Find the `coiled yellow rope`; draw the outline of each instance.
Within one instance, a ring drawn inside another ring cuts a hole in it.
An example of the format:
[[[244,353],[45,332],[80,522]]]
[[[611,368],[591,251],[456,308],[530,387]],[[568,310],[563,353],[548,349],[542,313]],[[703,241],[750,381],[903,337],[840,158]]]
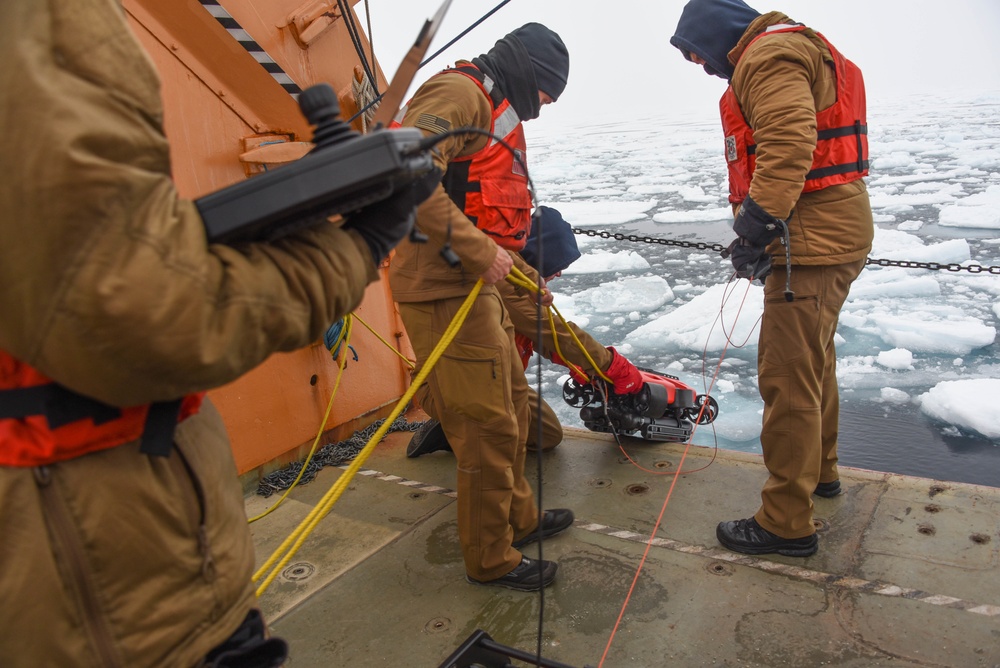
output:
[[[259,586],[256,592],[258,597],[264,593],[274,579],[284,568],[315,528],[319,521],[325,516],[347,488],[354,476],[424,381],[445,350],[454,338],[465,320],[484,284],[480,278],[461,306],[447,329],[407,391],[397,404],[391,413],[350,465],[307,516],[258,570],[253,574],[253,581],[258,582],[270,569],[270,572]]]

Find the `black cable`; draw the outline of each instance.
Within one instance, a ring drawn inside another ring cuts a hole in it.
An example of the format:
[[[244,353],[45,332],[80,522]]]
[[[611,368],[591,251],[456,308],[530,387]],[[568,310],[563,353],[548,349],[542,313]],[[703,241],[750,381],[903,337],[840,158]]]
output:
[[[543,433],[542,420],[542,368],[540,359],[536,367],[537,420],[536,469],[537,485],[536,502],[538,509],[538,574],[541,583],[544,571],[543,534],[544,506],[542,501],[543,479],[542,438]],[[494,140],[512,154],[523,170],[527,180],[532,203],[537,209],[536,191],[525,162],[521,154],[503,139],[492,132],[475,127],[462,127],[426,137],[418,144],[414,152],[421,152],[430,150],[439,143],[452,136],[472,134],[484,135]],[[539,666],[541,664],[545,600],[544,584],[539,589],[539,610],[536,654]],[[543,332],[541,298],[541,291],[536,296],[536,335],[539,346],[543,348]],[[542,266],[541,234],[536,239],[538,251],[538,265]],[[529,429],[531,418],[529,405]]]
[[[422,67],[435,58],[448,48],[483,22],[502,7],[510,2],[510,0],[504,0],[474,23],[442,47],[432,55],[419,64]]]
[[[457,36],[451,40],[432,55],[419,64],[418,70],[435,58],[452,45],[491,16],[502,7],[510,2],[510,0],[504,0]],[[346,121],[349,125],[351,123],[373,106],[381,101],[385,93],[379,94],[363,108]],[[338,0],[340,4],[344,0]],[[372,33],[369,27],[369,35]],[[373,63],[374,61],[374,49],[373,51]]]
[[[367,28],[371,59],[372,66],[376,63],[371,22],[370,9],[368,0],[365,0],[365,9]],[[377,94],[377,80],[375,83],[375,90]]]
[[[377,83],[363,49],[357,27],[354,22],[353,11],[346,4],[343,0],[337,0],[343,18],[345,22],[345,26],[350,37],[365,73],[372,85],[377,95],[378,94]]]

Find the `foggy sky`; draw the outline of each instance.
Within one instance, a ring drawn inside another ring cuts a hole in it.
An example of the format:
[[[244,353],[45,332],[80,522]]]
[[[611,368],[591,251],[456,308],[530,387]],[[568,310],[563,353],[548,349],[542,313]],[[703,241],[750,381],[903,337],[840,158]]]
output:
[[[631,117],[664,117],[668,122],[698,119],[714,120],[725,81],[705,74],[701,68],[685,61],[669,41],[685,2],[680,0],[513,0],[418,73],[413,87],[457,59],[467,59],[487,51],[498,38],[525,23],[537,20],[559,33],[570,51],[571,68],[568,86],[557,104],[546,107],[537,123],[583,123]],[[914,94],[980,91],[1000,93],[1000,3],[996,0],[953,0],[947,3],[928,0],[779,0],[774,3],[747,2],[760,12],[779,10],[821,32],[850,59],[859,65],[865,75],[870,104]],[[375,53],[385,73],[391,77],[424,21],[435,13],[441,0],[369,0]],[[500,0],[454,0],[429,53],[438,49],[498,4]],[[365,23],[364,0],[354,7]]]

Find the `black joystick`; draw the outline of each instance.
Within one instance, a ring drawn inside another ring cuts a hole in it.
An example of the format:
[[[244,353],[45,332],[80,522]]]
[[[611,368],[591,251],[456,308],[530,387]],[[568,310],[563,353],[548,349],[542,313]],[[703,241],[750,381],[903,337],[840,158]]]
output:
[[[321,150],[359,134],[340,118],[340,111],[339,102],[331,86],[327,84],[317,84],[307,89],[300,94],[298,101],[300,109],[310,125],[315,127],[313,137],[314,151]]]

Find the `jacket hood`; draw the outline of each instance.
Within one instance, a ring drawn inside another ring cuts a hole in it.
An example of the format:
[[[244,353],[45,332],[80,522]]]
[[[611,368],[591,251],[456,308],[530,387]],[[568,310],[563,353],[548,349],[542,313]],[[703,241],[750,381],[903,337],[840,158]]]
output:
[[[729,62],[728,54],[737,45],[749,25],[761,14],[740,0],[690,0],[683,10],[674,35],[669,41],[689,60],[692,53],[705,60],[704,71],[728,80],[732,77],[735,67]]]

